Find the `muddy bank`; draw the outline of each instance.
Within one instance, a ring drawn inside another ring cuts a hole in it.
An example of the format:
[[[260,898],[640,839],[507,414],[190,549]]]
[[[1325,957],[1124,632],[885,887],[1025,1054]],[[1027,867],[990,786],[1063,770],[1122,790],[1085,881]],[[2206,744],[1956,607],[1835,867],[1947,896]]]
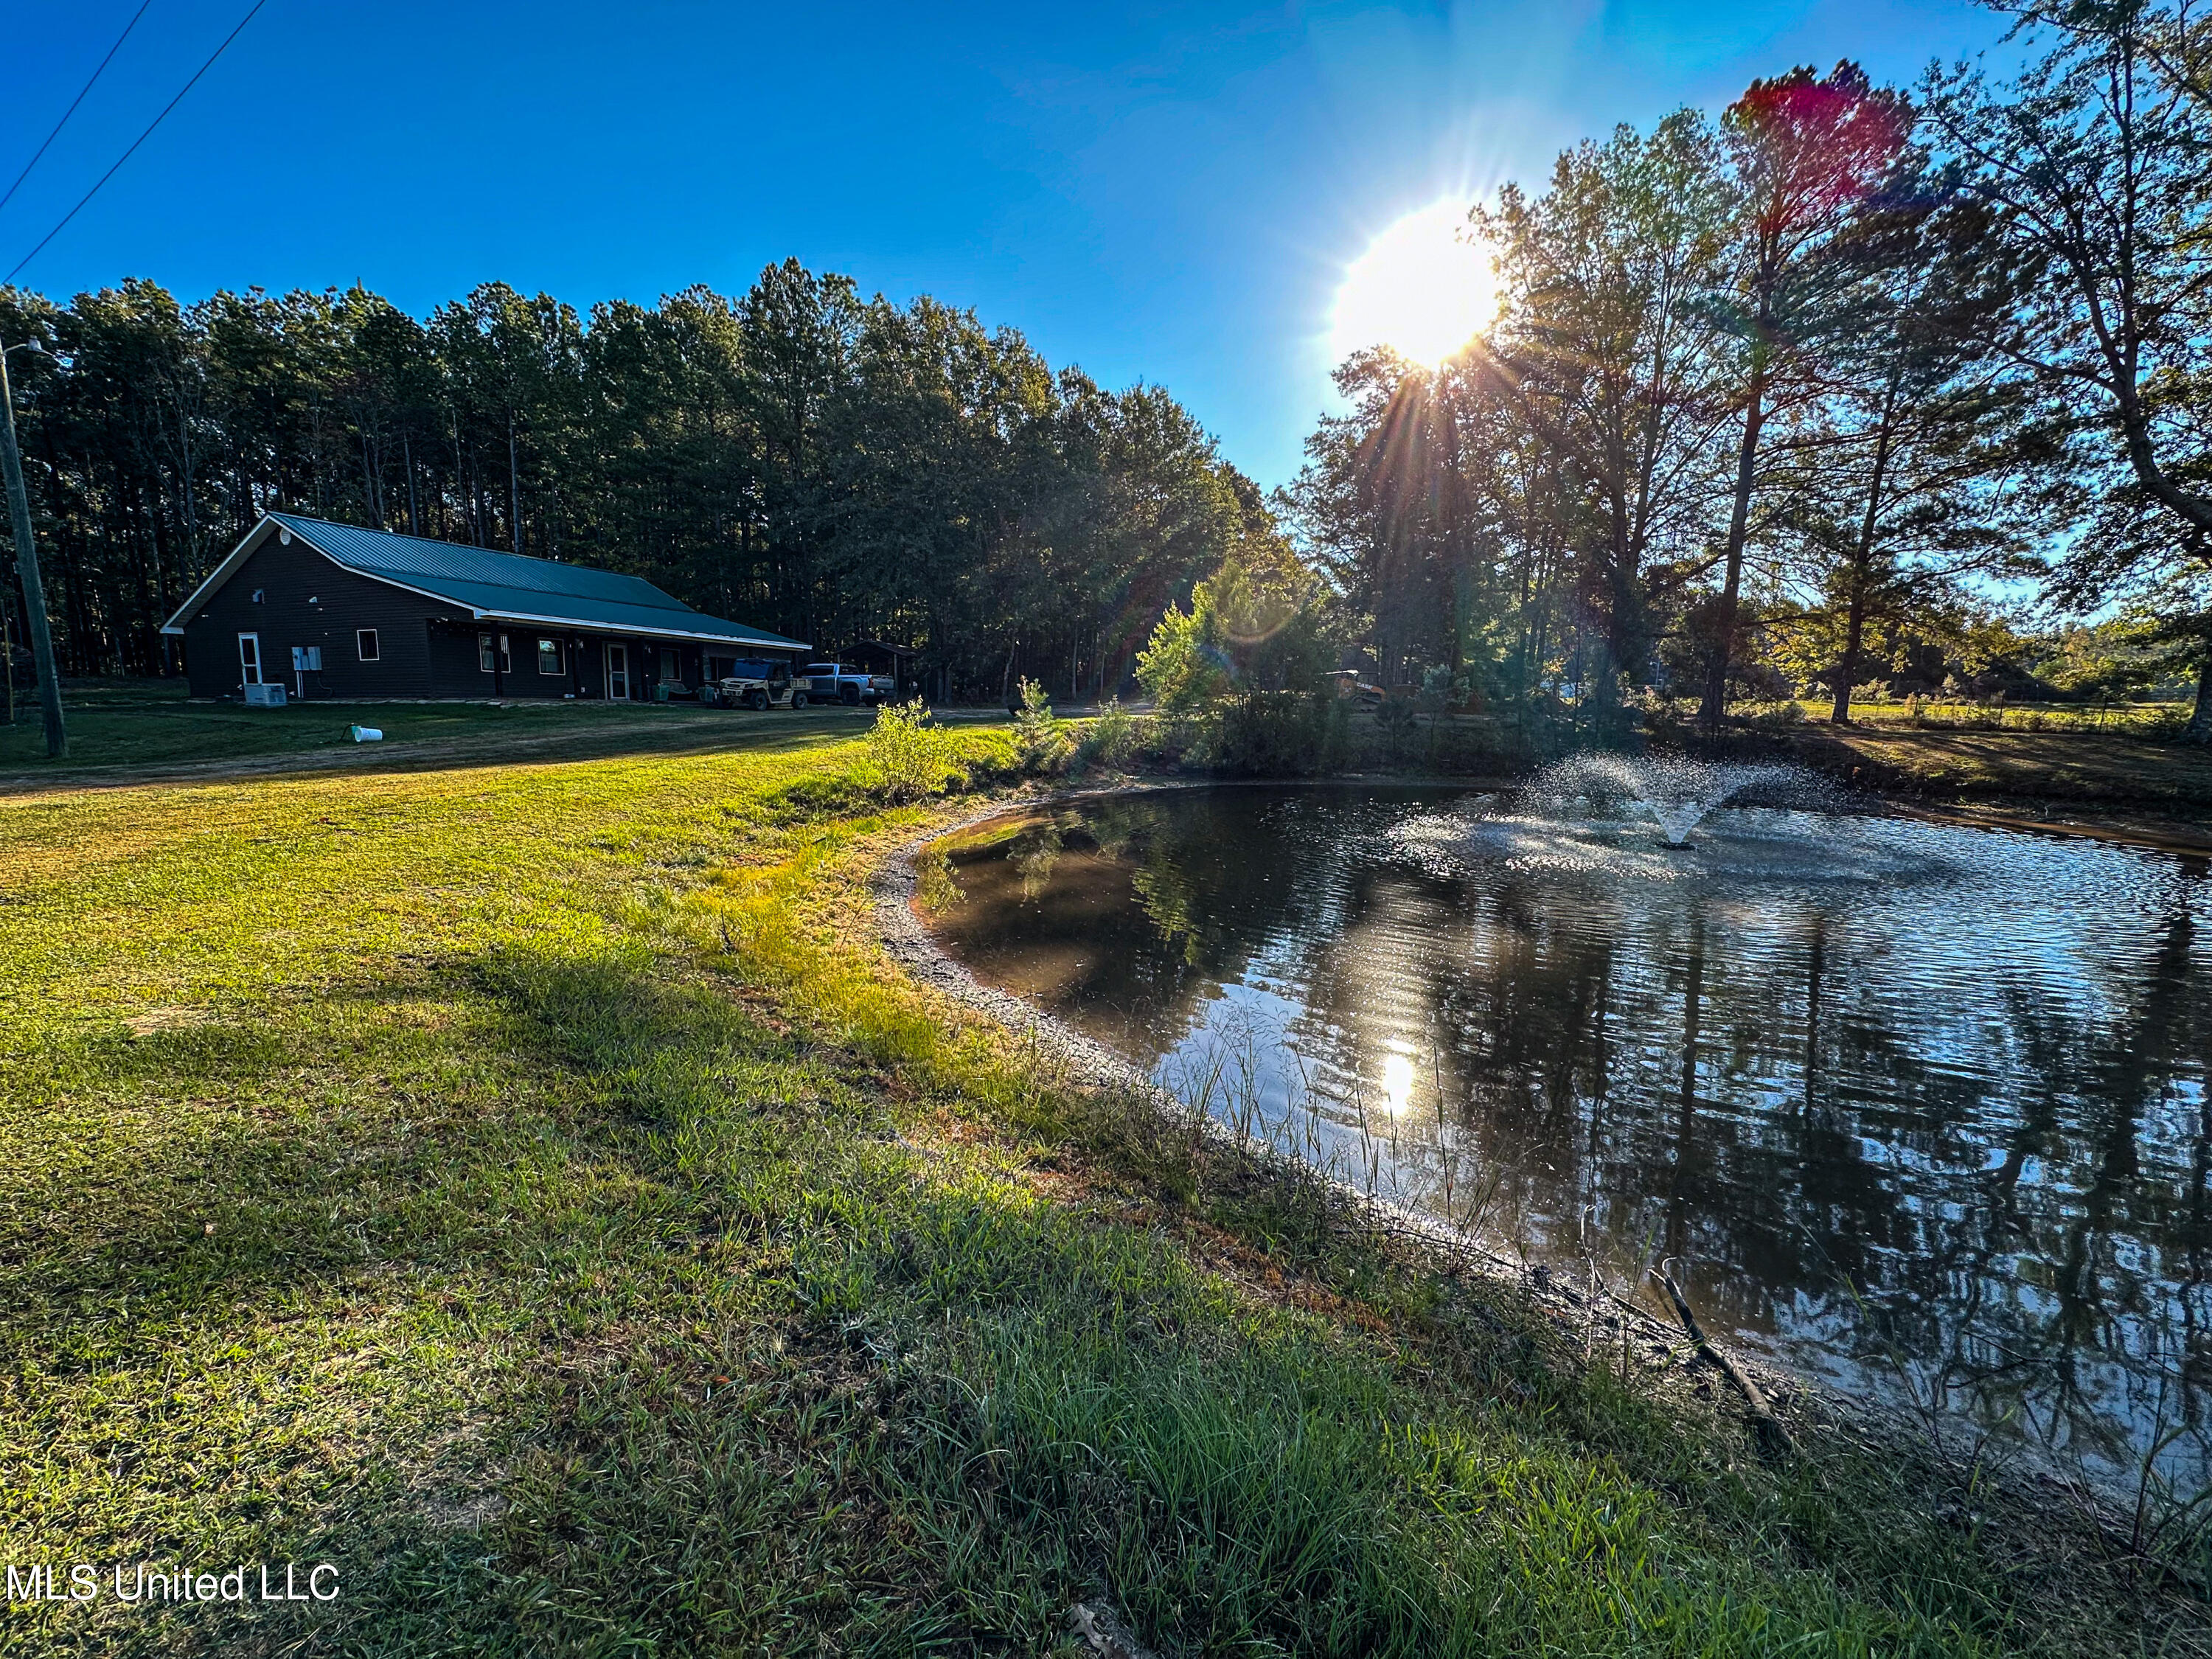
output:
[[[2000,829],[2081,838],[2148,848],[2186,857],[2212,857],[2212,822],[2156,814],[2119,811],[2058,811],[2033,802],[1961,803],[1936,807],[1898,799],[1887,804],[1900,814],[1980,828]]]

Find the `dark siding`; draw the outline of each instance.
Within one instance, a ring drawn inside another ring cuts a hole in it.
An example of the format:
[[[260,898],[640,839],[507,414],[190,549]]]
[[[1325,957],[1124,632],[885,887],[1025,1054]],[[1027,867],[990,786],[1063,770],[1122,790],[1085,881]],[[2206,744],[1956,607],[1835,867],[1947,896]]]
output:
[[[432,627],[430,639],[434,695],[446,697],[564,698],[578,692],[580,679],[576,671],[579,635],[537,625],[466,622],[447,628]],[[494,676],[480,667],[479,638],[485,634],[508,640],[511,671]],[[562,672],[554,676],[539,672],[538,645],[541,638],[554,638],[562,644]],[[596,685],[595,676],[580,677],[584,688]]]
[[[290,653],[294,646],[320,646],[324,670],[304,677],[307,698],[407,698],[441,695],[428,689],[433,672],[425,627],[433,617],[465,620],[465,611],[346,571],[296,539],[288,548],[272,534],[185,625],[190,686],[194,697],[240,696],[242,678],[237,635],[251,632],[260,637],[264,679],[295,689]],[[374,662],[360,660],[356,632],[362,628],[377,630],[380,657]]]
[[[605,664],[600,639],[597,635],[571,635],[570,641],[572,657],[572,672],[580,696],[595,698],[604,697],[605,691]]]
[[[472,619],[463,617],[449,622],[432,621],[428,626],[428,647],[430,662],[429,683],[424,695],[449,698],[463,697],[483,698],[494,696],[494,677],[480,671],[477,639],[480,629]]]
[[[516,695],[563,696],[574,693],[579,683],[577,658],[581,637],[573,631],[537,624],[523,628],[519,624],[512,634],[515,649]],[[550,675],[540,673],[538,647],[541,640],[551,640],[558,647],[559,672]]]
[[[271,534],[185,625],[191,695],[199,697],[240,696],[242,678],[237,635],[250,632],[260,635],[264,680],[282,684],[295,695],[301,684],[289,668],[293,646],[320,646],[325,668],[303,678],[306,699],[562,697],[571,691],[570,681],[537,673],[536,632],[525,636],[514,623],[506,625],[520,672],[495,678],[478,669],[477,634],[497,626],[476,623],[466,609],[348,572],[296,538],[289,547]],[[380,658],[365,663],[358,654],[358,629],[376,629]]]
[[[572,629],[550,632],[539,624],[477,623],[465,608],[346,571],[296,538],[289,547],[272,533],[185,625],[190,686],[196,697],[237,697],[242,688],[237,635],[251,631],[260,637],[264,679],[295,690],[289,654],[294,646],[320,646],[325,668],[305,677],[306,699],[530,698],[603,697],[607,694],[606,647],[611,641],[627,647],[631,699],[650,702],[660,678],[662,641]],[[704,652],[727,658],[782,653],[681,641],[675,645],[678,680],[695,694],[705,676]],[[480,670],[477,640],[486,631],[510,641],[512,672],[495,676]],[[537,644],[541,637],[557,637],[562,644],[565,672],[555,677],[538,673]],[[356,633],[368,627],[377,630],[380,659],[363,663],[357,654]]]
[[[634,659],[644,665],[642,696],[651,700],[663,678],[682,686],[686,693],[696,694],[702,684],[702,647],[693,643],[644,640],[633,642]],[[665,652],[672,657],[674,670],[672,677],[665,672],[670,665]]]

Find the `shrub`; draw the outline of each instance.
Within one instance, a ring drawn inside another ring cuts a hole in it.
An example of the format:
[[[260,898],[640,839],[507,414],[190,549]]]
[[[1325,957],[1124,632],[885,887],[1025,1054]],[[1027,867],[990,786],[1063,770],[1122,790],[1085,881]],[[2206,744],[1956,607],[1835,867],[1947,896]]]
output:
[[[1137,659],[1137,679],[1162,710],[1174,714],[1195,709],[1241,689],[1316,690],[1337,657],[1341,622],[1325,587],[1277,535],[1249,536],[1231,550],[1212,575],[1194,584],[1189,610],[1172,603]]]
[[[1016,749],[1024,770],[1045,775],[1058,770],[1067,760],[1075,743],[1066,722],[1054,713],[1048,693],[1040,684],[1025,677],[1020,683],[1021,704],[1016,716]]]
[[[1190,613],[1172,603],[1138,659],[1137,673],[1139,683],[1161,708],[1179,713],[1198,708],[1228,686],[1232,668],[1224,651],[1208,635],[1216,629],[1214,623],[1202,592]]]
[[[1118,769],[1126,767],[1138,752],[1140,738],[1139,721],[1116,698],[1108,702],[1085,731],[1073,754],[1073,766],[1078,770],[1095,766]]]
[[[1571,749],[1587,747],[1587,742],[1570,727],[1543,719],[1540,711],[1516,706],[1497,715],[1449,717],[1433,725],[1423,749],[1422,769],[1444,774],[1477,774],[1491,776],[1524,772]]]
[[[948,781],[961,775],[961,769],[950,758],[948,733],[934,725],[931,711],[919,701],[880,706],[867,739],[869,762],[877,776],[876,787],[884,799],[895,804],[910,802],[936,793]]]
[[[1346,748],[1346,711],[1344,700],[1328,695],[1253,690],[1222,702],[1211,710],[1193,757],[1215,771],[1258,776],[1297,776],[1329,770],[1341,763]]]
[[[1412,701],[1401,696],[1388,696],[1376,712],[1377,721],[1384,735],[1387,750],[1395,763],[1405,744],[1411,737],[1417,725],[1417,711]]]

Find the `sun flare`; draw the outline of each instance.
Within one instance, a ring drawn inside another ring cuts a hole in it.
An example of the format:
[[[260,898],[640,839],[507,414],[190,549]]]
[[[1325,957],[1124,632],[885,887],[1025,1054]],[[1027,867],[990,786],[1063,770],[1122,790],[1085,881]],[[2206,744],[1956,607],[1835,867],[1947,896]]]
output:
[[[1354,351],[1383,343],[1420,364],[1433,366],[1450,356],[1496,319],[1498,301],[1491,249],[1468,238],[1466,202],[1447,198],[1403,216],[1379,234],[1348,269],[1336,299],[1332,330],[1332,359],[1340,362]]]

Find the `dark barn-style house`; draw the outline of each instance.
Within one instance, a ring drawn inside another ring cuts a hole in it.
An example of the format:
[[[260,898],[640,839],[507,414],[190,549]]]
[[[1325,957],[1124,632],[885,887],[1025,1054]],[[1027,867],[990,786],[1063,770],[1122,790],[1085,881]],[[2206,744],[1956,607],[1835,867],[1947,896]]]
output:
[[[636,702],[690,692],[730,672],[738,659],[800,659],[808,644],[697,611],[644,580],[579,565],[272,513],[261,520],[168,620],[162,631],[185,638],[191,696],[200,699],[245,696],[246,686],[273,684],[304,699],[608,698]]]

